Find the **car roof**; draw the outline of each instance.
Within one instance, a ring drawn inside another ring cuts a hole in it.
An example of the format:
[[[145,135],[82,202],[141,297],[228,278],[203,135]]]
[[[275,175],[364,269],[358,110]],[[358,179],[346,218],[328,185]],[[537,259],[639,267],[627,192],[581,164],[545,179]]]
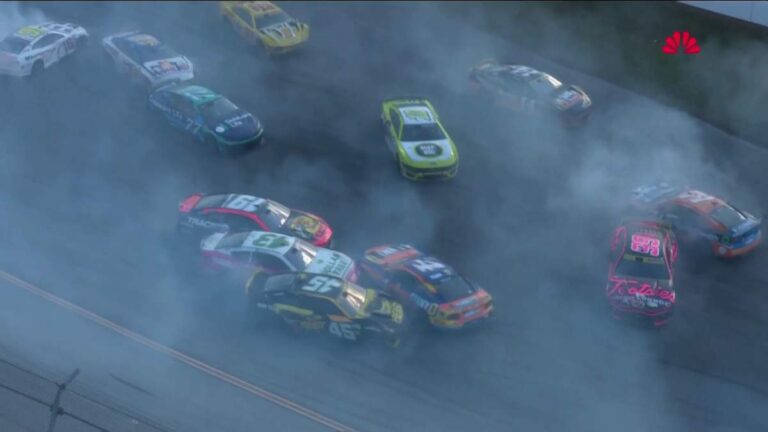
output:
[[[434,114],[430,108],[424,104],[410,104],[412,105],[400,106],[399,105],[398,110],[403,120],[404,124],[409,125],[417,125],[432,124],[436,122]]]
[[[265,1],[247,1],[249,2],[244,2],[240,5],[247,10],[253,15],[263,15],[277,13],[283,11],[278,6],[271,2]]]
[[[628,239],[625,245],[622,255],[631,255],[648,259],[662,259],[665,255],[665,246],[664,241],[668,231],[664,226],[654,222],[648,221],[634,221],[624,225],[627,230],[627,235]],[[659,241],[659,255],[653,255],[650,251],[644,252],[632,249],[632,242],[631,238],[636,235],[641,236],[646,238],[650,237]]]
[[[522,65],[505,65],[504,68],[506,72],[517,78],[529,81],[535,80],[547,75],[547,74],[531,67]]]
[[[207,88],[197,85],[181,84],[169,89],[170,92],[177,94],[191,101],[195,106],[216,100],[222,97],[222,96]]]
[[[24,26],[15,31],[13,34],[15,37],[26,40],[30,42],[34,41],[43,36],[51,31],[49,27],[45,24],[41,24],[39,25],[32,25]]]
[[[397,264],[398,268],[412,274],[424,282],[433,285],[454,277],[458,276],[457,272],[450,266],[433,256],[422,254],[422,255],[404,260]]]
[[[278,290],[283,291],[291,292],[316,297],[322,297],[334,301],[338,298],[349,283],[343,279],[338,277],[327,275],[321,275],[303,272],[295,272],[291,273],[283,273],[284,276],[286,274],[295,276],[290,285],[282,287]],[[312,278],[324,278],[337,280],[340,284],[332,285],[327,285],[327,290],[322,292],[302,289],[302,287],[306,285]]]
[[[295,237],[285,235],[273,232],[256,231],[252,231],[244,239],[240,247],[255,249],[261,251],[265,251],[274,254],[285,255],[292,248],[293,248],[297,240]],[[268,244],[274,245],[275,244],[274,240],[279,240],[279,246],[263,246],[258,244],[265,236],[270,239]]]

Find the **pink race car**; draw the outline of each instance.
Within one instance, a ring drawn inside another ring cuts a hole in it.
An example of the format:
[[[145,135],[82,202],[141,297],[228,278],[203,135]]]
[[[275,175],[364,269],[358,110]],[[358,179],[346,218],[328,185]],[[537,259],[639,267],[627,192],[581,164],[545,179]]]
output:
[[[676,239],[669,226],[659,222],[644,220],[624,221],[614,232],[606,293],[607,298],[616,319],[632,316],[650,319],[655,326],[664,325],[672,315],[676,299],[676,294],[673,286],[674,274],[674,264],[677,258],[678,247]]]

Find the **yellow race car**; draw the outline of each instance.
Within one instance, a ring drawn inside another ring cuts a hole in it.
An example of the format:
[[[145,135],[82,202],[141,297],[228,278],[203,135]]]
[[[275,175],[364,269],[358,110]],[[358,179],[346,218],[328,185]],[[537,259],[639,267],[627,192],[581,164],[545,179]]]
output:
[[[309,26],[291,17],[287,13],[271,2],[265,1],[222,1],[219,8],[221,16],[229,22],[237,33],[250,44],[263,44],[268,54],[277,54],[289,52],[301,46],[309,39]]]

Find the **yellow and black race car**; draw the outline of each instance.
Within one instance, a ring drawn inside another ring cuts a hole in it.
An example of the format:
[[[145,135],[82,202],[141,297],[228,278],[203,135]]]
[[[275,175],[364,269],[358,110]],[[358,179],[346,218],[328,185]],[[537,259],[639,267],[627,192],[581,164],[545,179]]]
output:
[[[291,17],[284,11],[274,4],[267,1],[221,1],[219,7],[220,15],[229,22],[237,33],[249,43],[254,44],[263,44],[268,54],[277,54],[291,51],[301,46],[309,39],[309,26]]]
[[[288,272],[275,275],[269,275],[257,271],[246,283],[246,291],[249,301],[249,306],[259,313],[265,312],[276,315],[295,330],[303,330],[316,333],[327,333],[342,340],[355,341],[366,339],[377,339],[392,347],[400,346],[406,329],[404,312],[401,304],[372,289],[366,289],[337,277],[299,272]]]

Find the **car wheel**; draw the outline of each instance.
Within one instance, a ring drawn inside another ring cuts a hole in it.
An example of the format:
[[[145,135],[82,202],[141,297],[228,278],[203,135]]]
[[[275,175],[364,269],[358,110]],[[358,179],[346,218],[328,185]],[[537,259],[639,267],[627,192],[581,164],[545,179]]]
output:
[[[83,49],[88,45],[88,37],[86,36],[82,36],[78,38],[77,41],[76,45],[78,50]]]
[[[38,60],[33,64],[30,75],[32,77],[37,77],[41,74],[44,69],[44,65],[42,61],[43,60]]]

